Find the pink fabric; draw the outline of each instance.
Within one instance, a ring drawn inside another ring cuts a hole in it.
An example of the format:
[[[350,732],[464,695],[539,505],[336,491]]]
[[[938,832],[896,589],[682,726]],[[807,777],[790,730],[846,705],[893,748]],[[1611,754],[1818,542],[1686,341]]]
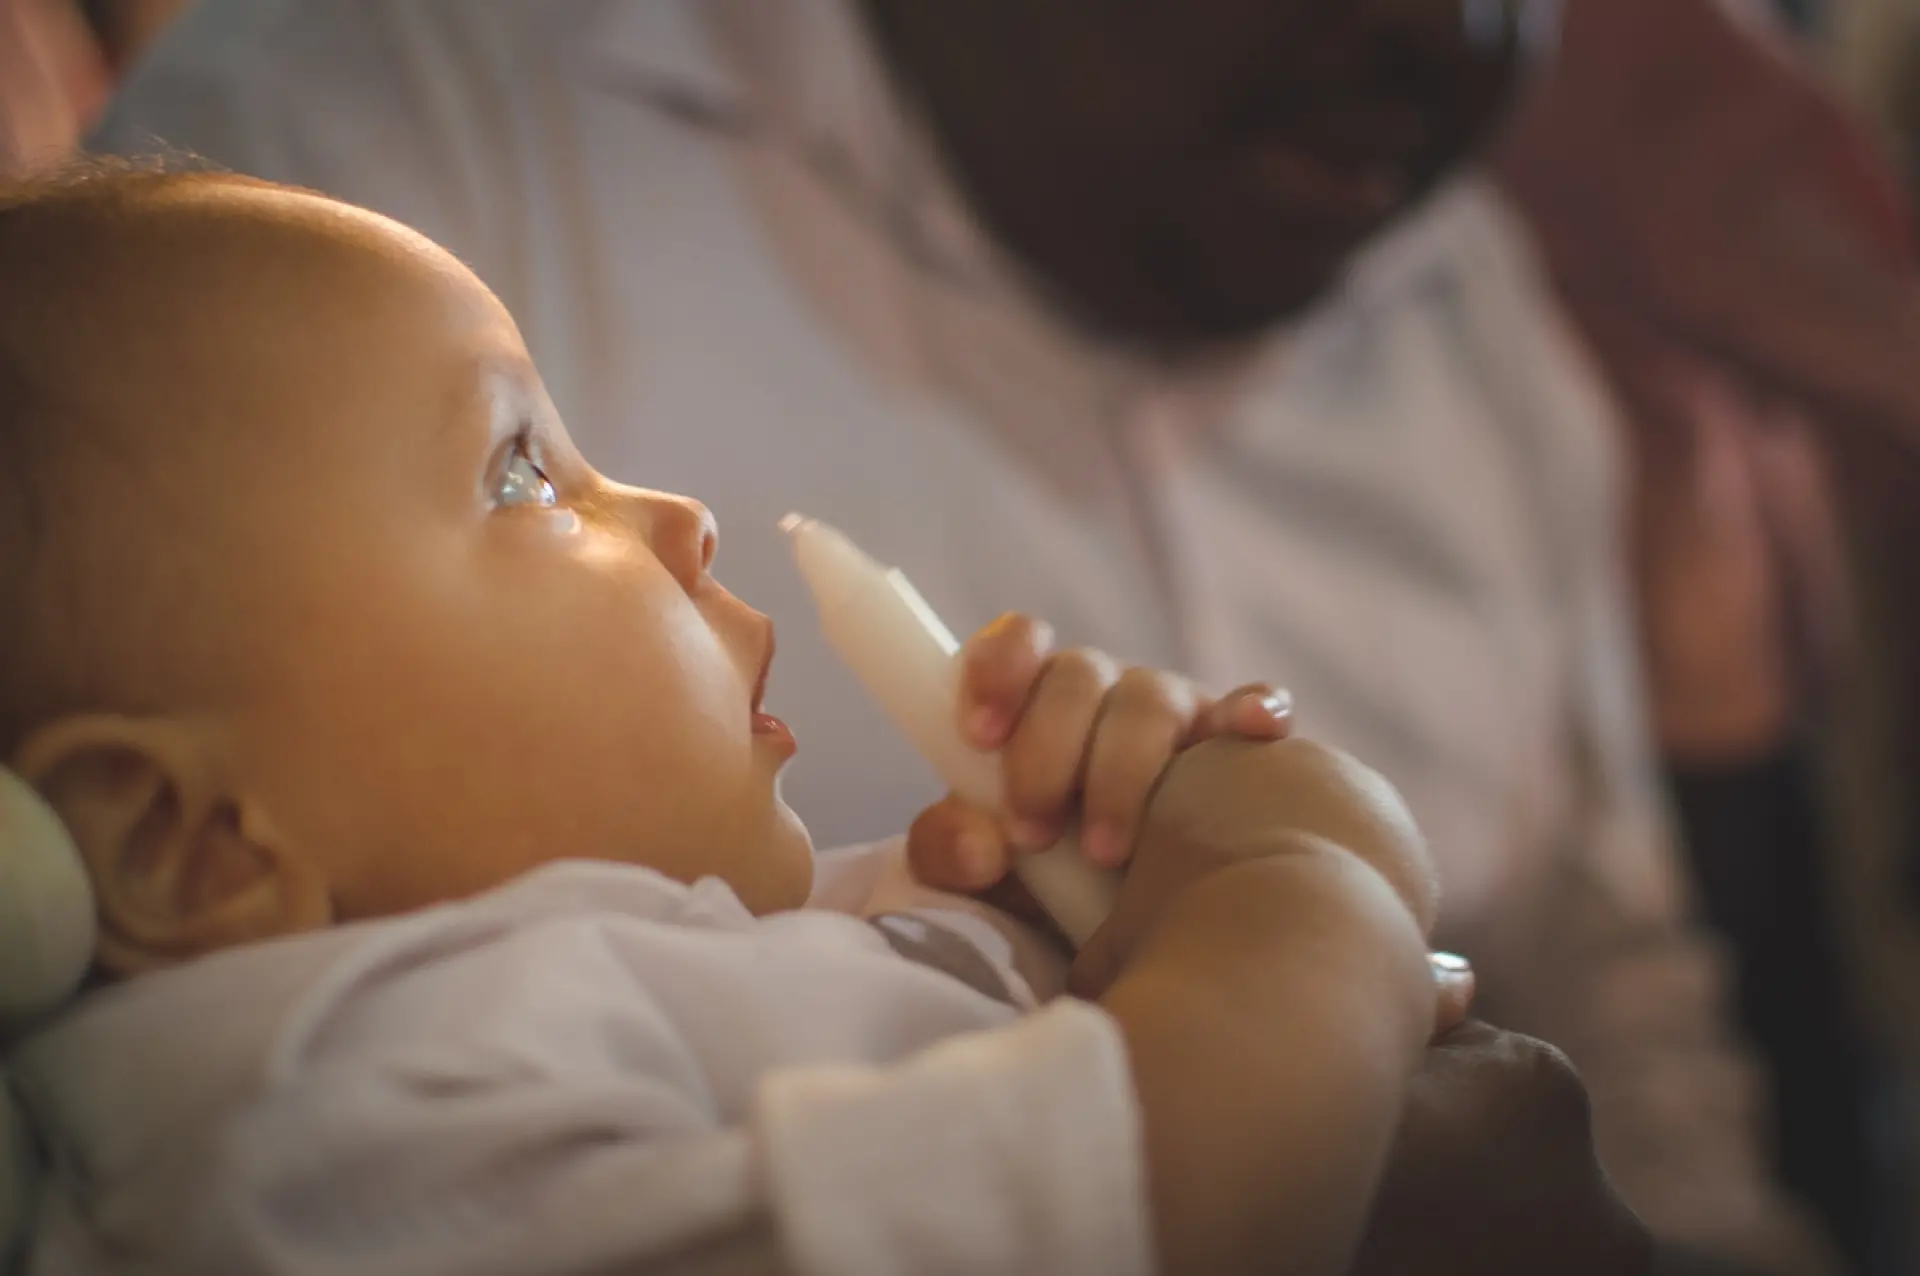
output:
[[[1568,0],[1559,51],[1492,160],[1498,181],[1532,226],[1558,291],[1608,377],[1624,414],[1636,463],[1635,557],[1654,716],[1669,753],[1714,752],[1709,742],[1775,737],[1807,703],[1846,646],[1848,609],[1828,470],[1846,475],[1855,509],[1898,506],[1920,471],[1888,459],[1920,461],[1920,306],[1909,210],[1898,183],[1870,137],[1764,21],[1737,14],[1728,0]]]
[[[1744,21],[1718,0],[1568,0],[1559,53],[1493,160],[1498,180],[1534,228],[1557,284],[1633,407],[1660,398],[1642,364],[1645,350],[1680,348],[1710,354],[1766,386],[1790,392],[1821,415],[1872,416],[1920,447],[1920,381],[1913,373],[1920,332],[1910,214],[1898,183],[1864,130],[1760,21]]]

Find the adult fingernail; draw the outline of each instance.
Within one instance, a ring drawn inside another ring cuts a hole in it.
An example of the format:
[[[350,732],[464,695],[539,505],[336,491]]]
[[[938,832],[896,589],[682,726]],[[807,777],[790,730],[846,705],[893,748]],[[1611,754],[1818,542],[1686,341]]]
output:
[[[1455,982],[1469,977],[1473,974],[1471,964],[1465,959],[1455,954],[1443,952],[1431,952],[1429,956],[1430,965],[1438,979],[1448,982]]]
[[[1086,859],[1097,867],[1110,869],[1119,868],[1126,858],[1127,852],[1123,829],[1117,824],[1102,822],[1087,826],[1082,832],[1081,849]]]
[[[1232,728],[1238,734],[1258,738],[1274,738],[1284,733],[1289,723],[1292,699],[1284,692],[1269,692],[1263,694],[1247,693],[1234,708]]]

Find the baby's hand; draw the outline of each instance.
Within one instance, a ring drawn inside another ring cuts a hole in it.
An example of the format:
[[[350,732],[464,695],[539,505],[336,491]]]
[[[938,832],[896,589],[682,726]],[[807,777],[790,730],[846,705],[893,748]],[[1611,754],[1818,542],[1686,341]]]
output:
[[[1218,739],[1184,754],[1168,768],[1148,810],[1133,862],[1107,922],[1092,937],[1075,966],[1071,986],[1082,995],[1097,995],[1131,960],[1168,905],[1194,883],[1216,871],[1250,859],[1335,851],[1354,857],[1386,880],[1426,935],[1431,933],[1437,910],[1435,874],[1425,843],[1399,794],[1382,776],[1345,754],[1305,739],[1262,743]],[[1435,965],[1444,988],[1465,972]]]
[[[951,796],[922,813],[909,834],[908,852],[916,876],[931,886],[963,893],[996,892],[994,901],[1038,922],[1037,910],[1008,875],[1016,856],[1052,847],[1073,817],[1080,817],[1083,854],[1105,868],[1134,862],[1110,920],[1095,936],[1073,971],[1076,990],[1095,993],[1123,966],[1162,908],[1189,882],[1230,862],[1285,848],[1276,831],[1329,840],[1366,862],[1394,885],[1425,931],[1433,924],[1435,905],[1432,865],[1399,796],[1385,780],[1351,758],[1307,741],[1288,741],[1290,697],[1263,684],[1245,686],[1216,701],[1176,674],[1124,667],[1098,651],[1051,652],[1052,633],[1042,622],[1010,615],[981,630],[962,652],[961,727],[971,744],[1001,751],[1007,814],[987,812]],[[1475,990],[1472,971],[1457,958],[1437,953],[1433,960],[1440,993],[1436,1031],[1447,1032],[1466,1017]]]
[[[1166,672],[1122,666],[1103,653],[1087,649],[1054,653],[1050,628],[1026,617],[1009,614],[982,630],[964,647],[959,712],[962,731],[971,744],[1001,753],[1006,811],[997,815],[950,797],[921,814],[909,835],[909,857],[917,877],[931,885],[956,892],[981,892],[1005,878],[1016,856],[1052,847],[1078,817],[1083,854],[1099,867],[1118,868],[1128,860],[1152,789],[1170,760],[1183,749],[1218,735],[1271,742],[1287,735],[1290,699],[1264,684],[1245,687],[1216,700],[1203,694],[1188,680]]]

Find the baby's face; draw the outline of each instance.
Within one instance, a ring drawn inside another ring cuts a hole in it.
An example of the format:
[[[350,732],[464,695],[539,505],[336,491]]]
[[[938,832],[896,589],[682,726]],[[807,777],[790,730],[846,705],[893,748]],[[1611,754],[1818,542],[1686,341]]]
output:
[[[229,701],[211,707],[235,783],[260,823],[324,868],[338,918],[384,915],[487,888],[548,860],[587,857],[647,864],[681,880],[720,875],[757,911],[798,905],[808,893],[812,863],[805,830],[779,798],[778,775],[794,749],[785,729],[758,711],[773,641],[769,621],[725,592],[709,574],[715,528],[697,502],[610,483],[575,452],[502,305],[443,251],[379,219],[296,194],[231,192],[287,225],[259,231],[253,286],[212,287],[184,367],[226,359],[220,411],[231,417],[181,477],[190,500],[208,503],[209,575],[223,576],[234,614],[185,618],[209,658],[241,664]]]

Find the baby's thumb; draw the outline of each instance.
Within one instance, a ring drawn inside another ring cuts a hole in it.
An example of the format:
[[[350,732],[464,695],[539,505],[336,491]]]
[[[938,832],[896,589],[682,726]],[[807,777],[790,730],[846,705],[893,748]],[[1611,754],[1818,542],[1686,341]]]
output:
[[[951,795],[920,813],[907,834],[907,858],[914,876],[925,885],[953,893],[969,894],[980,892],[1000,881],[1011,868],[1013,852],[995,815]]]

